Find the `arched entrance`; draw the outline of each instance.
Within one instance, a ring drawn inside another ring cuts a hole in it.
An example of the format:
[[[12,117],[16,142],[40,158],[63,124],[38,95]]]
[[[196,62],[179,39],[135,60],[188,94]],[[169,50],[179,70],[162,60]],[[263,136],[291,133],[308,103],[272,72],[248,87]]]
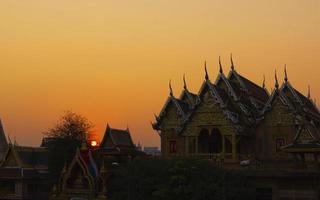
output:
[[[221,153],[222,151],[222,136],[219,130],[215,128],[214,128],[211,133],[211,139],[213,140],[212,145],[211,149],[210,147],[211,152],[209,153]]]
[[[201,153],[207,153],[209,152],[210,140],[209,131],[206,129],[202,129],[198,137],[198,152]]]
[[[219,130],[218,129],[214,129],[210,132],[206,129],[202,129],[198,137],[198,152],[201,153],[221,153],[222,151],[222,136]]]

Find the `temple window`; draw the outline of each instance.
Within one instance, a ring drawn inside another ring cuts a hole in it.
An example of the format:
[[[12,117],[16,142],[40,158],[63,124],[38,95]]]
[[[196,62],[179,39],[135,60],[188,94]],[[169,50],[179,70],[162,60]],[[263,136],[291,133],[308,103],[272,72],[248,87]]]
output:
[[[281,147],[285,145],[285,139],[283,138],[276,138],[276,152],[280,152],[281,151]]]
[[[177,153],[177,148],[176,141],[170,141],[169,146],[170,144],[170,153],[172,154]]]

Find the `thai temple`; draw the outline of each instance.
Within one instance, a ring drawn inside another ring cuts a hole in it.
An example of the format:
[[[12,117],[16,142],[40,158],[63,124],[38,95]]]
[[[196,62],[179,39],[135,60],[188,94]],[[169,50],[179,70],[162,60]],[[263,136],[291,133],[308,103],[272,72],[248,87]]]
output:
[[[48,166],[48,151],[46,148],[38,147],[32,147],[20,146],[15,142],[7,141],[1,122],[0,123],[0,155],[3,157],[0,160],[0,199],[48,199],[49,195],[51,191],[52,183],[52,178]]]
[[[41,147],[27,147],[18,145],[16,142],[7,141],[2,125],[0,124],[0,196],[0,200],[26,200],[43,200],[47,199],[56,200],[107,200],[107,182],[108,168],[111,163],[123,163],[137,156],[143,155],[142,152],[138,151],[133,143],[129,129],[124,130],[111,128],[108,124],[101,145],[95,148],[89,146],[88,141],[82,141],[81,146],[76,149],[76,153],[70,161],[65,160],[64,165],[61,171],[58,175],[53,173],[50,169],[51,161],[49,144],[54,138],[44,138],[43,143]]]
[[[189,90],[185,78],[183,88],[180,96],[176,97],[169,82],[169,95],[159,114],[155,116],[155,122],[151,124],[161,138],[161,144],[162,156],[166,158],[179,157],[191,157],[209,159],[226,168],[255,168],[259,169],[263,168],[276,169],[272,171],[268,180],[264,172],[261,177],[255,176],[255,180],[260,180],[259,183],[266,183],[257,189],[265,194],[273,195],[273,199],[292,199],[287,196],[295,194],[296,199],[318,199],[318,191],[315,182],[319,183],[319,175],[315,176],[311,173],[317,171],[320,149],[320,113],[310,94],[310,87],[308,94],[304,95],[296,89],[289,79],[286,68],[284,66],[284,81],[280,83],[275,72],[274,89],[269,93],[265,85],[265,79],[260,85],[253,82],[237,71],[231,56],[231,66],[229,72],[225,74],[219,57],[219,71],[215,80],[211,80],[207,71],[207,67],[205,62],[205,78],[197,94]],[[287,177],[280,180],[279,176],[281,170],[288,172]],[[302,176],[303,180],[298,177]]]

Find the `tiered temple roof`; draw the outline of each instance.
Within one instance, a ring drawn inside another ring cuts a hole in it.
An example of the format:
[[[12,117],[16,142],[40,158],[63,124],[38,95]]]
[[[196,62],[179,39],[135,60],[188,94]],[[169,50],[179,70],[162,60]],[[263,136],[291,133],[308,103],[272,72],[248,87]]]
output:
[[[10,143],[7,150],[6,154],[3,160],[0,165],[0,177],[2,178],[6,177],[15,178],[45,178],[49,175],[48,164],[48,152],[46,148],[36,147],[27,147],[19,146]]]
[[[285,79],[281,87],[280,87],[276,76],[275,88],[271,94],[266,90],[264,80],[262,86],[256,84],[237,72],[233,63],[232,56],[231,59],[231,69],[227,76],[225,76],[219,57],[219,72],[215,82],[211,82],[208,74],[206,64],[205,65],[205,80],[200,89],[197,95],[188,90],[186,82],[184,77],[184,88],[179,99],[173,95],[171,84],[169,84],[170,94],[158,117],[155,116],[156,121],[152,125],[155,130],[161,130],[161,126],[169,106],[174,105],[177,111],[177,117],[180,123],[179,122],[176,128],[178,133],[182,133],[184,128],[202,100],[204,93],[209,90],[214,102],[219,105],[225,116],[233,125],[236,129],[238,134],[250,133],[249,130],[258,125],[264,119],[264,115],[272,108],[272,102],[279,97],[284,104],[288,106],[296,115],[302,119],[306,118],[315,126],[320,127],[320,113],[314,102],[310,98],[302,94],[292,86],[288,80],[287,72],[285,67]]]
[[[101,152],[104,152],[108,154],[129,154],[133,153],[138,152],[132,140],[130,132],[128,128],[125,130],[118,129],[112,128],[108,124],[102,141],[99,148]]]

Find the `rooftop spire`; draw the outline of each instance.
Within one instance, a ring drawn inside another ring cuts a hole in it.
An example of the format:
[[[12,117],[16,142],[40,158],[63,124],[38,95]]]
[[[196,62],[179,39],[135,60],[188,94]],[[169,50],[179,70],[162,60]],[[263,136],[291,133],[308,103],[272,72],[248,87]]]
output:
[[[155,113],[154,116],[157,122],[158,120],[159,122],[159,118]]]
[[[185,77],[185,73],[183,76],[184,88],[186,90],[187,90],[187,86]]]
[[[204,62],[205,74],[205,79],[208,80],[209,78],[206,65],[206,61]]]
[[[6,137],[2,123],[1,118],[0,121],[0,152],[2,147],[7,147],[8,143],[7,139],[6,138]]]
[[[232,56],[232,52],[230,56],[231,65],[231,69],[234,70],[234,65]]]
[[[263,75],[263,79],[262,88],[265,89],[265,75]]]
[[[307,96],[309,100],[311,97],[310,85],[308,85],[308,95]]]
[[[284,66],[285,78],[284,79],[286,83],[288,80],[287,72],[286,67],[286,63]]]
[[[275,86],[277,90],[279,87],[279,85],[277,75],[277,71],[275,69]]]
[[[221,59],[219,55],[219,72],[222,73],[223,73],[223,67],[222,69]]]
[[[169,84],[170,96],[173,96],[173,92],[171,84],[171,80],[170,79]]]

